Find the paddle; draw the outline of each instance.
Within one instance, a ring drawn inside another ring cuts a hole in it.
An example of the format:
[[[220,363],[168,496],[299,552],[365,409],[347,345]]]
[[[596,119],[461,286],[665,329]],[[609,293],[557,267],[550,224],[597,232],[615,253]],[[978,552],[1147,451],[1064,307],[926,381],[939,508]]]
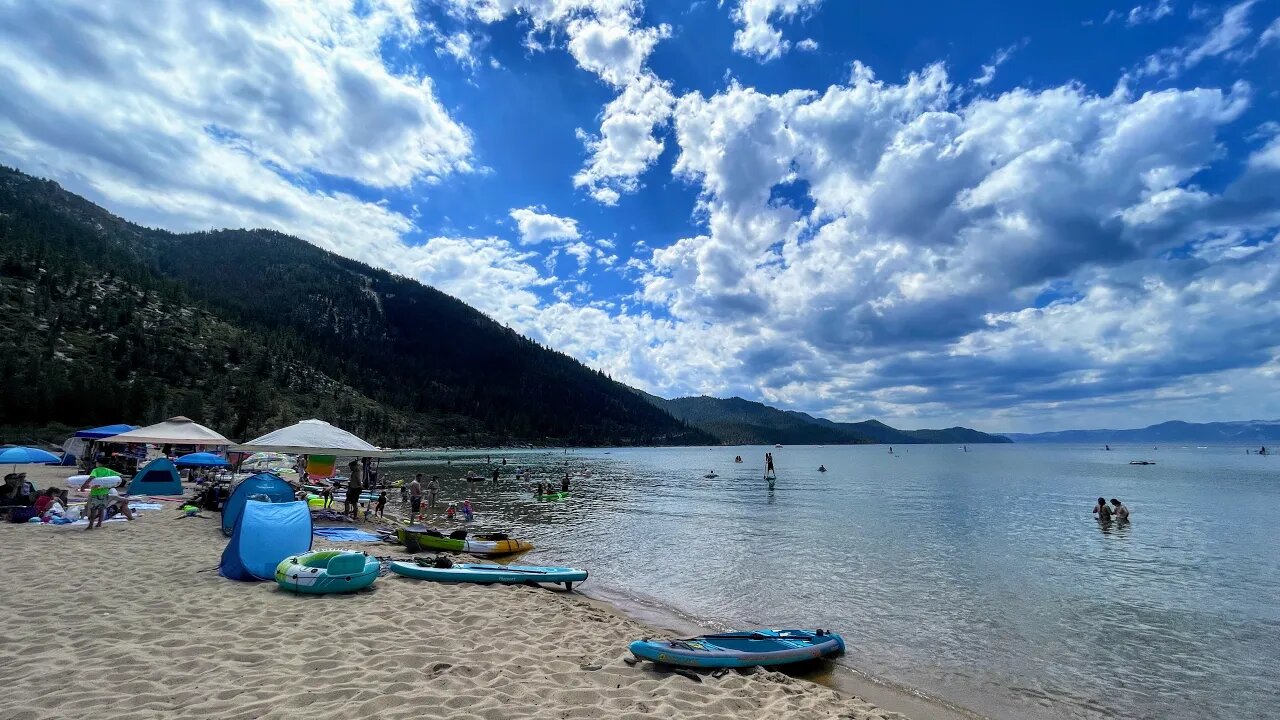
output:
[[[682,639],[682,641],[689,641],[723,639],[779,640],[783,639],[804,640],[812,642],[820,638],[829,637],[825,635],[820,636],[816,635],[765,635],[758,633],[723,633]]]

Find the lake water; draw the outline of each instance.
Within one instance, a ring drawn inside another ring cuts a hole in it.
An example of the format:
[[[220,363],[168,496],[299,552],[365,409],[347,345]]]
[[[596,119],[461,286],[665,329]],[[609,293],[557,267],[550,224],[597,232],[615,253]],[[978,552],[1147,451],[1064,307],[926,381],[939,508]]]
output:
[[[1088,718],[1250,719],[1280,717],[1280,458],[1246,455],[1243,448],[1092,448],[1033,445],[973,445],[965,452],[953,446],[846,447],[737,447],[492,453],[493,465],[476,453],[386,464],[384,473],[398,478],[418,470],[443,477],[445,499],[469,497],[478,508],[477,527],[507,529],[539,547],[521,560],[577,565],[593,573],[588,584],[615,598],[661,608],[709,627],[790,626],[833,628],[844,635],[850,648],[841,663],[1001,720]],[[573,472],[573,496],[565,502],[536,502],[529,487],[510,478],[517,465],[534,468],[545,481]],[[1099,525],[1090,508],[1099,495],[1120,498],[1132,509],[1132,523]],[[488,475],[505,456],[504,480],[474,484],[455,479],[467,468]],[[774,452],[778,478],[772,490],[763,479],[763,453]],[[1155,466],[1130,466],[1133,459],[1154,459]]]

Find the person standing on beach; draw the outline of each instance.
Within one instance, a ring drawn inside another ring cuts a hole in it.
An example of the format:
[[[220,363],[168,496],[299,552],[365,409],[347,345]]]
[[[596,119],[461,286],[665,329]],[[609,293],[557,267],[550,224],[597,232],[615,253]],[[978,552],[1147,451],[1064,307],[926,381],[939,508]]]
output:
[[[427,486],[427,504],[428,508],[434,508],[436,505],[436,499],[439,488],[437,476],[433,475]]]
[[[415,518],[419,515],[422,501],[422,487],[421,482],[422,474],[418,473],[408,487],[408,492],[410,511],[410,517]]]
[[[350,476],[344,504],[344,515],[349,514],[355,520],[359,520],[359,500],[363,487],[361,469],[358,461],[353,460],[349,465],[349,472]]]

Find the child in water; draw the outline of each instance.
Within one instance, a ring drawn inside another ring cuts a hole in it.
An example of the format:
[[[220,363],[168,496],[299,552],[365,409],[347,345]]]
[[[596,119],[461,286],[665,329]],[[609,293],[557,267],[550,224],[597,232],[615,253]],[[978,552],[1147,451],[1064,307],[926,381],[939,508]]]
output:
[[[446,518],[450,520],[454,520],[457,512],[456,507],[454,503],[449,503],[446,509]]]
[[[463,501],[461,509],[464,520],[469,522],[473,520],[474,516],[473,508],[468,498]]]

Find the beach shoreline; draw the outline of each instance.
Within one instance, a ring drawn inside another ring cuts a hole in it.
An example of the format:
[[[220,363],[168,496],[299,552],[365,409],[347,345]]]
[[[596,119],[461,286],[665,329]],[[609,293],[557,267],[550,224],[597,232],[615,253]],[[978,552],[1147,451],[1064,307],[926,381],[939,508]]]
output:
[[[679,718],[710,717],[906,719],[845,692],[778,672],[699,674],[700,681],[625,662],[629,640],[664,634],[602,601],[578,594],[525,586],[443,585],[384,575],[371,592],[313,597],[292,595],[271,583],[236,583],[218,576],[216,567],[224,544],[215,513],[188,519],[167,508],[87,532],[83,526],[42,527],[8,524],[0,525],[0,580],[6,589],[6,605],[22,619],[10,624],[0,661],[8,670],[8,691],[0,700],[0,716],[35,720],[80,714],[91,704],[94,717],[333,718],[351,716],[473,718]],[[72,469],[29,466],[28,477],[39,486],[59,485]],[[397,554],[385,545],[365,547],[372,555]]]

